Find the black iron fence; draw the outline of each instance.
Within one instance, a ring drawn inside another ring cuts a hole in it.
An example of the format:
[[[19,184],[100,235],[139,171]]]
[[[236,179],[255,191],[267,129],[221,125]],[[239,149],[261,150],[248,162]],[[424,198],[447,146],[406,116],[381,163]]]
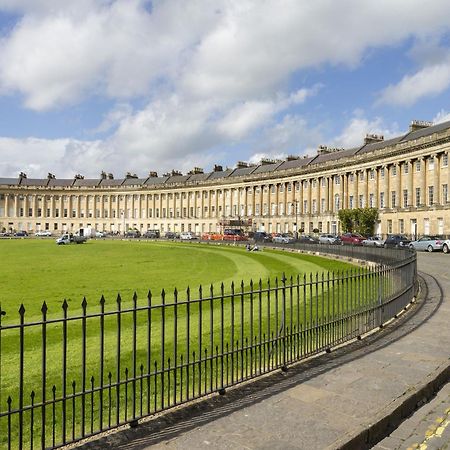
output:
[[[115,305],[108,306],[102,296],[98,305],[90,306],[84,298],[79,312],[70,315],[68,303],[64,300],[60,317],[50,316],[46,304],[42,305],[42,319],[27,323],[25,307],[21,306],[18,313],[18,323],[0,322],[0,445],[4,448],[55,448],[124,424],[136,425],[139,419],[214,392],[223,394],[229,387],[274,370],[285,369],[291,364],[355,338],[382,325],[406,307],[415,295],[416,275],[416,257],[411,251],[331,246],[320,246],[316,250],[372,261],[376,264],[345,271],[320,273],[301,276],[219,286],[167,293],[163,290],[156,300],[150,292],[144,300],[135,296],[128,303],[118,295]]]

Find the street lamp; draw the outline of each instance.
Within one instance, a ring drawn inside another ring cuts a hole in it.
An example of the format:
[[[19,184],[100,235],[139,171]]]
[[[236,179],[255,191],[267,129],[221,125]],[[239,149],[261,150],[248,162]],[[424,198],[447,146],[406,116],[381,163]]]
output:
[[[295,200],[294,205],[295,203],[295,223],[296,227],[295,232],[295,239],[298,239],[298,200]]]
[[[124,237],[126,233],[125,232],[125,212],[126,211],[122,210],[121,215],[122,215],[123,223],[123,235]]]

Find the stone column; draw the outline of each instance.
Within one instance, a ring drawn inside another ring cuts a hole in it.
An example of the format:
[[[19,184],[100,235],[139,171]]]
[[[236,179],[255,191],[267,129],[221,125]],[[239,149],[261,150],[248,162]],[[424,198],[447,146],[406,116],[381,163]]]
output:
[[[16,194],[14,196],[14,215],[13,213],[14,218],[18,218],[19,217],[18,210],[18,202],[19,196],[20,195]]]
[[[390,189],[391,191],[390,174],[390,166],[386,164],[385,169],[385,181],[384,179],[385,193],[384,195],[385,199],[385,208],[390,208],[391,206],[391,200],[390,195],[391,197]]]
[[[447,158],[447,204],[450,203],[450,160],[449,162],[450,156],[450,152],[448,151],[446,152]]]
[[[365,207],[369,207],[369,185],[370,173],[370,169],[367,169],[367,167],[364,171],[364,180],[365,184],[364,197],[364,205]]]
[[[378,209],[379,209],[379,182],[380,172],[379,167],[375,167],[374,170],[375,170],[374,189],[374,207]]]
[[[434,157],[434,182],[433,180],[434,188],[434,199],[433,204],[436,205],[440,205],[441,203],[441,192],[440,185],[441,187],[440,178],[440,159],[441,159],[439,154],[435,154]]]
[[[413,172],[414,168],[414,164],[413,160],[412,160],[407,161],[407,162],[409,170],[408,173],[408,206],[410,207],[414,206],[415,193],[414,190],[414,177]]]
[[[354,173],[354,208],[358,208],[359,206],[359,171],[356,170]]]
[[[422,157],[421,162],[422,181],[421,186],[421,205],[424,206],[426,205],[427,195],[426,188],[427,190],[427,161],[426,157]]]

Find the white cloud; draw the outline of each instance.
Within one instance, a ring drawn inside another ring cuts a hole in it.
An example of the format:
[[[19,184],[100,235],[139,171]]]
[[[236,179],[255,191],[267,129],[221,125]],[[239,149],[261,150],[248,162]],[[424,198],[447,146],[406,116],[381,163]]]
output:
[[[40,178],[44,177],[50,172],[57,174],[59,178],[67,177],[71,178],[82,169],[86,169],[94,167],[102,167],[105,156],[105,149],[99,141],[84,142],[68,139],[37,139],[33,138],[23,139],[0,138],[0,152],[2,159],[0,166],[0,173],[10,176],[16,176],[23,171],[31,177]]]
[[[382,118],[378,117],[371,120],[367,119],[362,111],[357,111],[354,117],[350,119],[350,120],[342,131],[341,134],[332,139],[330,145],[338,148],[348,148],[357,147],[363,145],[365,134],[375,134],[384,136],[385,140],[399,134],[396,124],[394,123],[390,128],[385,125]]]
[[[420,37],[449,29],[450,4],[445,0],[433,0],[433,5],[426,8],[417,0],[375,0],[371,1],[343,0],[338,9],[332,0],[322,0],[306,5],[296,0],[286,0],[282,4],[277,0],[219,0],[207,5],[202,1],[169,0],[151,3],[143,0],[82,0],[71,3],[54,0],[0,0],[0,10],[12,10],[24,15],[20,21],[2,41],[0,48],[0,85],[3,92],[20,92],[28,109],[43,110],[79,102],[87,95],[93,94],[121,99],[150,93],[156,95],[162,83],[186,97],[226,99],[230,101],[255,100],[277,91],[296,70],[328,64],[357,65],[367,49],[376,46],[391,46],[413,35]],[[383,32],[377,27],[367,25],[381,23]]]
[[[184,8],[184,15],[173,14],[175,10],[181,7],[181,0],[173,0],[166,4],[157,3],[151,15],[145,7],[147,2],[136,0],[119,0],[107,2],[90,2],[86,0],[83,4],[92,6],[84,8],[56,8],[37,12],[33,9],[25,15],[9,35],[3,38],[0,47],[0,89],[3,93],[18,92],[24,96],[26,107],[37,111],[78,103],[90,93],[115,98],[128,98],[148,93],[152,82],[156,82],[162,78],[174,76],[183,62],[183,55],[211,24],[212,11],[204,12],[196,2]]]
[[[436,95],[446,90],[450,85],[450,57],[440,63],[424,67],[412,75],[405,75],[400,82],[394,85],[390,85],[382,91],[377,104],[388,104],[404,106],[411,106],[423,97]]]
[[[266,125],[273,119],[274,115],[294,105],[304,103],[308,97],[316,94],[321,87],[317,85],[310,88],[302,88],[291,94],[288,97],[284,95],[278,95],[275,100],[257,101],[248,101],[230,108],[223,118],[218,123],[217,128],[221,134],[232,139],[241,139],[256,129]]]
[[[432,120],[432,122],[436,123],[436,124],[445,122],[450,121],[450,112],[444,111],[446,110],[440,110]]]
[[[104,141],[83,141],[71,139],[1,141],[2,175],[28,169],[36,177],[53,170],[58,176],[72,176],[76,171],[94,177],[102,169],[123,175],[127,170],[145,175],[148,170],[189,169],[200,163],[205,166],[219,159],[241,159],[223,151],[237,140],[246,140],[258,155],[273,156],[308,152],[324,141],[322,130],[307,123],[295,107],[319,92],[321,85],[293,87],[294,75],[306,68],[326,68],[333,65],[357,66],[371,48],[397,45],[412,37],[424,39],[449,30],[450,4],[447,0],[435,0],[426,8],[417,0],[342,0],[338,8],[333,0],[320,0],[306,4],[297,0],[220,0],[210,3],[199,0],[170,0],[150,2],[143,0],[80,0],[76,2],[62,2],[58,0],[0,0],[0,9],[20,14],[20,21],[0,40],[0,94],[19,94],[28,109],[43,111],[80,103],[90,96],[110,99],[115,105],[93,132],[110,134]],[[426,61],[427,66],[384,90],[383,95],[398,104],[442,91],[448,85],[447,62],[435,58]],[[361,144],[365,133],[374,132],[389,136],[390,130],[380,118],[370,120],[361,115],[353,117],[341,134],[334,139],[334,145],[348,147]],[[9,151],[14,147],[20,156],[14,157]]]

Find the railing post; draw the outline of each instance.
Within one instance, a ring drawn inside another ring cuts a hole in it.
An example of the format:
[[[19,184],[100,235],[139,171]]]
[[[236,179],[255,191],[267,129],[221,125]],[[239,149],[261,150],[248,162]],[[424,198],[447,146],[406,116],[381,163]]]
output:
[[[66,413],[67,381],[67,328],[68,306],[66,299],[65,299],[62,305],[63,312],[62,341],[63,348],[62,361],[62,419],[62,436],[63,444],[67,443],[66,442]]]
[[[81,398],[82,404],[81,430],[82,437],[85,437],[85,423],[86,389],[86,325],[87,305],[86,298],[83,298],[82,305],[82,359],[81,363],[82,375],[82,394]]]
[[[2,364],[1,357],[2,353],[1,351],[2,345],[1,347],[2,341],[2,317],[7,314],[6,313],[6,312],[2,310],[0,302],[0,412],[2,409]],[[3,422],[0,419],[0,436],[3,436],[1,423]],[[10,436],[8,436],[8,441],[10,440]]]
[[[137,301],[138,297],[136,292],[134,292],[133,299],[133,309],[132,318],[133,322],[132,339],[132,368],[133,372],[132,391],[132,419],[131,426],[137,426],[136,415],[136,393],[137,395],[136,387],[137,365],[137,354],[136,356],[137,348]]]
[[[41,309],[42,315],[42,370],[41,374],[42,378],[41,383],[42,394],[41,417],[41,445],[42,449],[45,449],[46,427],[46,347],[47,315],[47,307],[46,302],[44,302]]]
[[[121,297],[118,293],[117,300],[117,327],[116,360],[116,425],[119,425],[120,421],[120,390],[121,368],[121,333]]]
[[[23,406],[24,384],[24,322],[25,308],[22,303],[19,309],[20,321],[20,347],[19,351],[20,355],[19,370],[19,449],[21,450],[23,447]]]
[[[282,280],[282,309],[281,328],[283,332],[283,356],[282,354],[283,360],[281,370],[285,372],[288,370],[286,362],[287,358],[286,351],[287,353],[286,338],[286,327],[285,323],[286,311],[286,277],[283,271],[281,282]]]

